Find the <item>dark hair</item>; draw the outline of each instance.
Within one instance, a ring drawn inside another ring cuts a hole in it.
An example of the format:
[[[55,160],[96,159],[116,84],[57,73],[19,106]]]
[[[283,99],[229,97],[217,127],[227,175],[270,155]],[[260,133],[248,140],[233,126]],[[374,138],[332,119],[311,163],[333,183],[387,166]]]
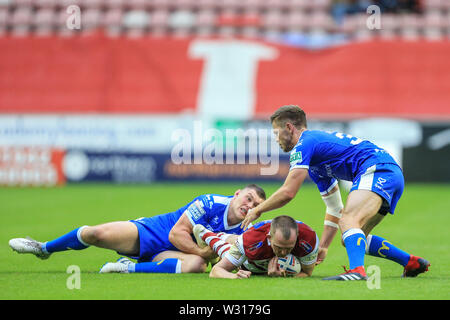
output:
[[[296,105],[284,105],[274,112],[270,118],[271,123],[275,122],[281,126],[285,126],[286,122],[290,122],[298,129],[303,128],[307,128],[307,124],[306,115],[304,111],[300,107]]]
[[[264,190],[262,188],[255,184],[249,184],[243,189],[248,188],[253,189],[261,199],[265,200],[266,199],[266,195]]]
[[[286,215],[282,215],[273,219],[271,223],[271,235],[273,236],[277,230],[281,231],[284,239],[287,240],[290,238],[291,234],[291,230],[294,229],[297,236],[298,234],[298,227],[297,222],[291,217]]]

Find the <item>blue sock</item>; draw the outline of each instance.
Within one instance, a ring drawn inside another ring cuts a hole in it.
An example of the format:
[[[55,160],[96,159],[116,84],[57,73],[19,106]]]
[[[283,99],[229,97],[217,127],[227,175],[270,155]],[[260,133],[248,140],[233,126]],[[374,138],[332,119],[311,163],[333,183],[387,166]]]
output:
[[[154,262],[142,262],[134,264],[130,264],[128,271],[131,273],[135,272],[136,273],[181,273],[181,260],[173,258],[168,258],[170,259],[165,259],[160,261]]]
[[[372,256],[380,257],[394,261],[402,265],[402,266],[406,266],[410,258],[410,254],[396,247],[389,242],[383,238],[375,235],[369,235],[367,241],[368,239],[368,248],[367,253]]]
[[[47,242],[42,245],[42,250],[47,253],[51,253],[56,252],[70,250],[70,249],[75,250],[81,250],[87,248],[89,245],[81,240],[80,233],[81,235],[81,230],[85,227],[80,227],[54,240]]]
[[[362,230],[357,228],[352,228],[343,233],[342,238],[345,244],[346,249],[349,260],[349,264],[350,264],[349,268],[353,269],[360,266],[364,266],[364,260],[366,244],[366,238]]]

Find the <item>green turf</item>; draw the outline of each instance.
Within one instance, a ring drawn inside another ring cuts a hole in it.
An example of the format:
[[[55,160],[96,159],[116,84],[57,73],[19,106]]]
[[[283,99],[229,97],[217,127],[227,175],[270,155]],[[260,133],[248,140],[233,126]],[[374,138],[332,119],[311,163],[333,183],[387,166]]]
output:
[[[316,269],[310,279],[282,279],[255,276],[245,280],[209,279],[208,273],[172,275],[162,274],[98,274],[99,269],[105,261],[115,261],[119,256],[114,252],[93,247],[82,251],[70,251],[52,255],[49,260],[42,261],[31,255],[20,255],[9,249],[8,240],[15,237],[29,236],[41,241],[50,240],[83,225],[92,225],[119,220],[125,220],[168,212],[182,206],[199,194],[208,193],[231,194],[240,186],[233,184],[156,184],[145,186],[89,185],[75,185],[58,188],[0,188],[0,299],[178,299],[210,300],[217,299],[245,300],[336,299],[450,299],[450,256],[448,252],[450,236],[448,231],[450,200],[450,185],[420,185],[408,184],[394,216],[389,216],[372,232],[388,239],[394,244],[413,254],[425,257],[431,262],[430,271],[416,278],[401,279],[402,267],[392,262],[378,258],[366,257],[366,266],[374,265],[379,266],[381,273],[380,289],[369,289],[365,282],[341,282],[321,281],[323,277],[334,275],[342,272],[341,265],[348,265],[345,250],[336,238],[330,249],[326,261]],[[315,187],[306,184],[294,200],[282,209],[267,213],[262,217],[271,218],[280,214],[288,214],[308,224],[321,235],[323,222],[324,205]],[[70,265],[77,265],[81,270],[80,289],[68,289],[67,282],[70,276],[66,271]],[[279,185],[273,184],[264,184],[267,194],[273,193]]]

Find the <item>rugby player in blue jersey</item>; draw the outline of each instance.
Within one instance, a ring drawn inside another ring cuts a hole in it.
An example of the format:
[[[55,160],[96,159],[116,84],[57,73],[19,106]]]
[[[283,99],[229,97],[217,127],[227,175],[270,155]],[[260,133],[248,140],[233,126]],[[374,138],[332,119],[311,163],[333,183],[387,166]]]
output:
[[[126,258],[121,258],[116,262],[108,262],[101,268],[100,273],[108,273],[112,272],[125,273],[139,272],[146,273],[181,273],[204,272],[209,261],[215,257],[214,251],[209,247],[199,247],[195,241],[193,234],[193,226],[200,224],[215,232],[225,232],[229,234],[240,234],[244,231],[241,227],[241,223],[248,211],[265,200],[265,193],[263,189],[253,183],[240,190],[236,191],[233,196],[225,196],[214,194],[208,194],[199,196],[183,207],[173,212],[142,219],[112,222],[95,226],[82,226],[56,239],[46,242],[39,242],[29,238],[16,238],[9,241],[10,248],[19,253],[31,253],[42,259],[46,259],[55,252],[86,249],[91,245],[102,248],[113,250],[122,255],[137,259],[137,264]]]
[[[308,130],[305,112],[296,105],[289,105],[279,108],[271,117],[271,122],[280,147],[286,152],[290,151],[290,171],[283,185],[266,200],[248,213],[242,224],[243,229],[252,221],[260,217],[262,213],[282,207],[294,198],[308,174],[317,185],[326,207],[323,233],[320,241],[318,263],[324,260],[328,249],[338,229],[341,229],[343,243],[346,249],[351,269],[340,275],[325,278],[325,280],[366,280],[367,276],[364,267],[364,258],[366,254],[391,260],[403,265],[403,277],[414,277],[428,270],[429,262],[422,258],[414,256],[396,247],[389,241],[379,236],[371,234],[372,229],[389,213],[393,215],[404,188],[404,177],[401,169],[394,159],[383,149],[368,141],[338,132],[328,132],[316,130]],[[337,180],[353,181],[345,206],[343,206]]]

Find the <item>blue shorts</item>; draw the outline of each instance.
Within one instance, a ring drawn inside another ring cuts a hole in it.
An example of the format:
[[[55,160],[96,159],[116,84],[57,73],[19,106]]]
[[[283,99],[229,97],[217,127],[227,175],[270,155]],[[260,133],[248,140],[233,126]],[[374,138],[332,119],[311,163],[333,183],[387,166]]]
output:
[[[377,164],[368,168],[356,177],[351,188],[350,192],[354,190],[369,190],[381,196],[383,200],[383,203],[379,212],[384,215],[388,212],[394,214],[395,209],[404,189],[404,180],[403,173],[400,167],[395,164]]]
[[[179,217],[175,217],[173,213],[169,213],[146,218],[141,218],[134,220],[129,220],[137,226],[139,237],[140,251],[138,257],[131,257],[141,262],[152,261],[155,256],[164,251],[170,250],[179,251],[169,240],[169,235],[170,231],[177,221]]]

